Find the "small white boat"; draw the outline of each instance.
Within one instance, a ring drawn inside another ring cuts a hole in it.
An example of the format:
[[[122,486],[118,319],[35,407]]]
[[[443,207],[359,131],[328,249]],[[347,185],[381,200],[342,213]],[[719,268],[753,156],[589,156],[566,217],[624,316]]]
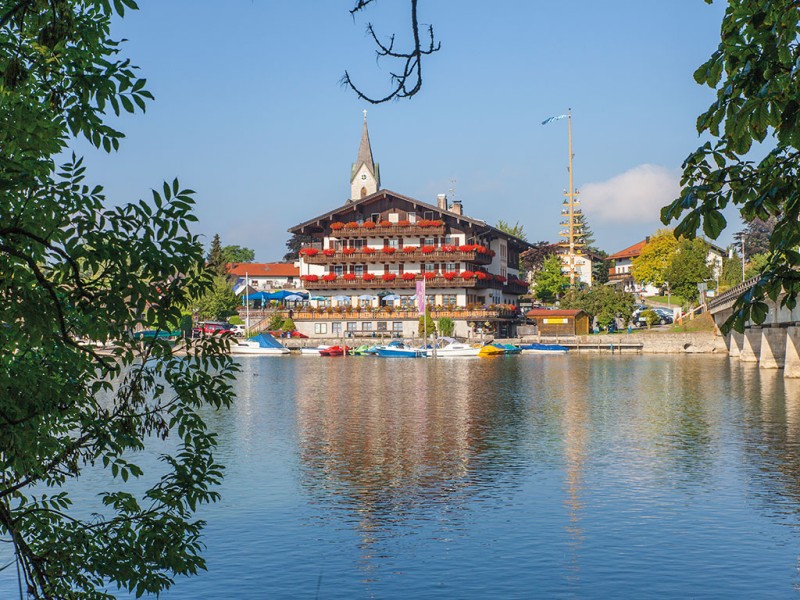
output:
[[[478,356],[481,349],[480,346],[474,346],[469,344],[458,342],[451,342],[445,346],[436,349],[436,354],[437,358],[457,357],[474,357]],[[430,357],[433,353],[433,350],[428,350],[427,352]]]
[[[291,351],[282,345],[273,337],[269,334],[263,333],[247,340],[232,340],[230,347],[231,354],[242,355],[288,355]]]
[[[328,345],[322,345],[315,347],[301,348],[299,353],[303,356],[317,356],[317,357],[321,356],[320,351],[332,347]]]
[[[530,344],[525,344],[521,345],[521,354],[566,354],[569,349],[565,346],[554,344],[547,344],[534,343]]]

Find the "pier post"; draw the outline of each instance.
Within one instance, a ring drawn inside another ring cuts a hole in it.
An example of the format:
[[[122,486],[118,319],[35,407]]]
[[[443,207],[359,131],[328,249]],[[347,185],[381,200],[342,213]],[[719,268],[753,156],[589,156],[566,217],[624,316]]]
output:
[[[792,326],[787,328],[786,333],[786,342],[784,368],[784,378],[800,378],[800,326]]]
[[[743,342],[740,354],[740,360],[744,362],[758,362],[760,355],[762,335],[762,328],[759,326],[751,326],[750,328],[746,329],[743,338]]]
[[[762,329],[762,335],[759,364],[760,368],[769,369],[778,369],[784,367],[784,361],[786,350],[787,335],[784,329],[775,327],[766,327]]]
[[[743,343],[743,338],[744,334],[731,330],[727,336],[725,336],[729,354],[730,357],[738,357],[740,356]]]

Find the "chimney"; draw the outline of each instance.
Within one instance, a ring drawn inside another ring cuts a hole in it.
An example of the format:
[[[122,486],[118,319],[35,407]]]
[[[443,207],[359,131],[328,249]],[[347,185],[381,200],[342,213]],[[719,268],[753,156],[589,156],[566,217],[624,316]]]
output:
[[[462,202],[459,200],[454,200],[452,204],[451,211],[452,212],[459,215],[463,215],[463,209]]]
[[[437,197],[437,204],[438,208],[444,211],[448,209],[447,203],[447,199],[446,194],[438,194]]]

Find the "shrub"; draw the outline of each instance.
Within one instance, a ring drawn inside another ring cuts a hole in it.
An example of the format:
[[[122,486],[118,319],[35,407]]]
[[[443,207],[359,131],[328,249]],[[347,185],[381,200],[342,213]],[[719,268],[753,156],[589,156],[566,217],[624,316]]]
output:
[[[418,331],[420,336],[424,336],[426,331],[429,336],[436,332],[436,324],[430,315],[430,311],[426,308],[425,315],[419,317]]]
[[[653,325],[659,322],[661,318],[656,312],[650,309],[646,309],[640,313],[640,319],[644,320],[649,330],[649,328]]]
[[[283,322],[282,326],[282,330],[286,332],[290,331],[294,331],[296,328],[295,324],[293,320],[293,319],[287,317]]]
[[[231,316],[228,320],[229,323],[233,325],[239,325],[243,324],[242,318],[237,315]]]
[[[441,317],[438,322],[438,330],[441,335],[446,336],[452,336],[454,331],[455,325],[454,321],[448,317]]]

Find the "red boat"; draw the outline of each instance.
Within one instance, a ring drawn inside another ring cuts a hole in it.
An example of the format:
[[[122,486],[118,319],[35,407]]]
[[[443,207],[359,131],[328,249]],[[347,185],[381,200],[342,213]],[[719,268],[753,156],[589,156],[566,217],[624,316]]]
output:
[[[344,352],[349,352],[352,348],[345,346],[340,346],[332,346],[328,348],[319,351],[320,356],[343,356]]]

